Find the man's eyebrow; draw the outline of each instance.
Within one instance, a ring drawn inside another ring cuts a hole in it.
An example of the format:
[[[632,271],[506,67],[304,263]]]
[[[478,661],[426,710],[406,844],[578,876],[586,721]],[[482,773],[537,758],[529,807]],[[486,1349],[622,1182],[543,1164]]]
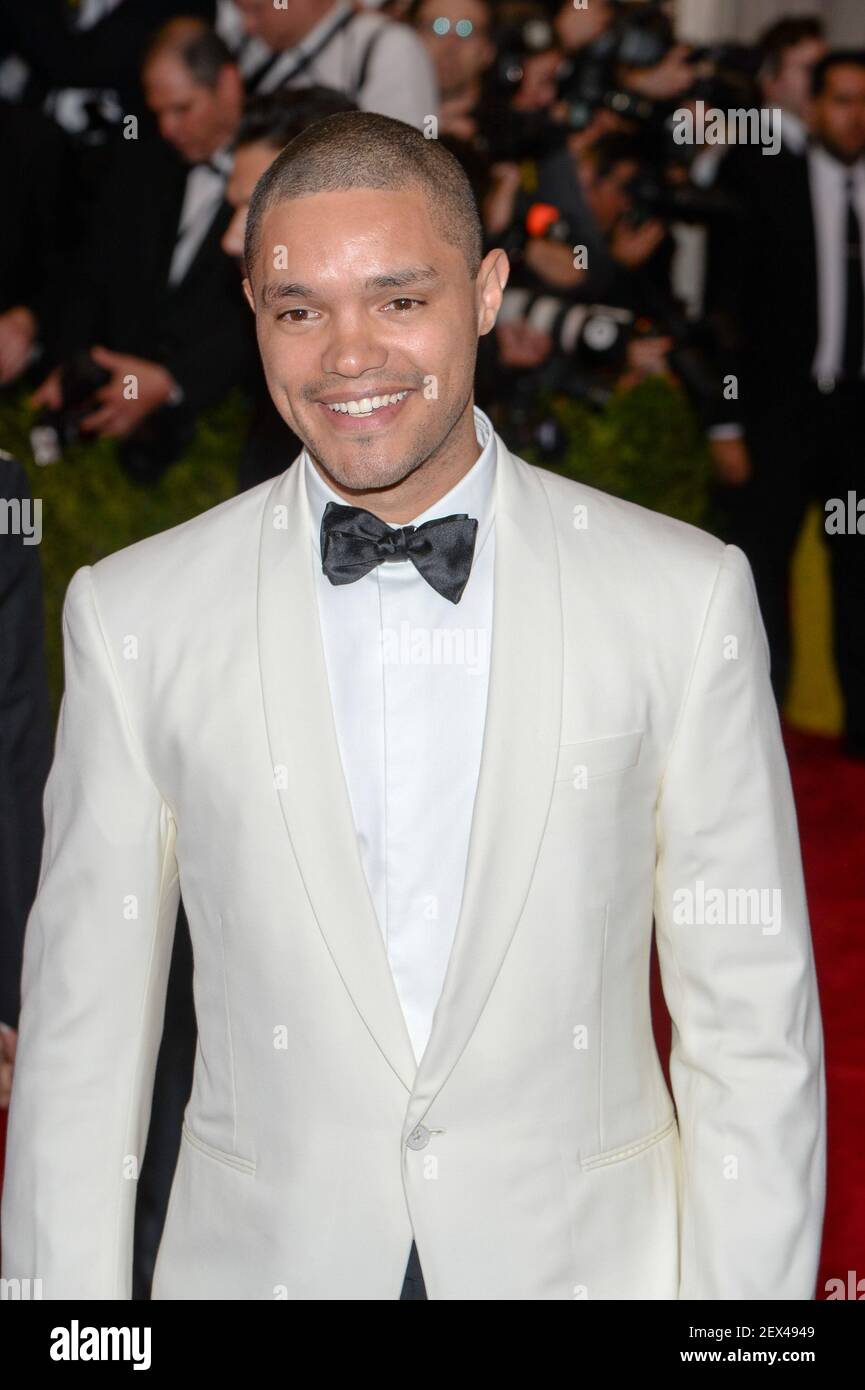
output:
[[[364,283],[364,289],[369,290],[410,287],[423,284],[432,285],[440,279],[440,274],[434,267],[427,265],[419,265],[368,277]],[[266,283],[262,293],[262,306],[266,307],[283,300],[292,298],[314,299],[317,292],[311,287],[298,282],[283,281]]]
[[[365,289],[379,289],[403,287],[421,284],[432,284],[440,279],[440,274],[434,267],[427,265],[420,265],[368,278],[365,282]]]

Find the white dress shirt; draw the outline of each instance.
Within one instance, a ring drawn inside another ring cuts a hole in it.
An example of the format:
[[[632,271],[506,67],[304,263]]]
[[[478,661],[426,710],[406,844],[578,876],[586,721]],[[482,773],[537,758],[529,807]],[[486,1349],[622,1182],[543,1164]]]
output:
[[[202,163],[191,166],[187,175],[177,234],[168,276],[169,285],[175,287],[183,280],[204,240],[225,198],[225,189],[233,157],[228,143],[212,154],[210,163]]]
[[[475,429],[482,452],[469,471],[446,495],[413,520],[413,524],[458,512],[479,520],[471,573],[457,605],[436,592],[408,559],[384,562],[354,583],[334,586],[320,568],[320,522],[327,501],[347,504],[323,479],[304,448],[297,466],[304,468],[322,636],[339,748],[364,869],[417,1062],[426,1048],[453,941],[461,902],[485,722],[493,607],[495,438],[489,418],[475,406]]]
[[[811,373],[819,381],[832,381],[841,375],[846,309],[846,292],[847,178],[853,178],[854,200],[865,245],[865,158],[850,166],[844,165],[817,143],[808,149],[808,163],[815,231],[818,299],[818,342]],[[863,278],[865,278],[865,256],[863,256]]]
[[[383,114],[423,129],[427,117],[439,115],[439,91],[434,65],[421,39],[409,25],[391,20],[374,12],[358,12],[352,22],[338,31],[330,41],[323,43],[329,33],[353,7],[348,0],[338,0],[296,46],[279,54],[272,66],[254,83],[255,93],[272,92],[284,86],[291,88],[320,84],[348,94],[361,110]],[[260,43],[243,47],[240,57],[240,69],[248,79],[266,51]],[[376,40],[363,86],[356,95],[353,89],[367,44],[376,30],[383,30]],[[304,56],[323,44],[318,54],[293,76]]]

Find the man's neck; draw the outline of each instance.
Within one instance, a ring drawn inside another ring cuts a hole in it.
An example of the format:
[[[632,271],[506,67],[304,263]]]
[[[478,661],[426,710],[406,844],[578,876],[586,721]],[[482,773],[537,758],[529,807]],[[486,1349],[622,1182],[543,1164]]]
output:
[[[207,159],[212,161],[220,156],[229,154],[233,135],[233,129],[228,132],[223,132],[208,152]]]
[[[390,525],[405,525],[426,511],[450,491],[469,472],[483,451],[478,441],[474,420],[473,401],[440,446],[404,479],[387,487],[375,489],[353,489],[345,487],[332,476],[320,459],[308,450],[310,459],[319,474],[348,504],[366,509]]]

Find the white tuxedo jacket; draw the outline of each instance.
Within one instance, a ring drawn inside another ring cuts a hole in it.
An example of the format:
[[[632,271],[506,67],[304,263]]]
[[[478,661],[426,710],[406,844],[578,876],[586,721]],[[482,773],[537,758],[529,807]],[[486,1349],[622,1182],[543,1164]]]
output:
[[[414,1231],[430,1300],[812,1298],[824,1209],[825,1109],[822,1030],[791,785],[769,678],[768,647],[745,554],[705,532],[525,463],[497,437],[496,562],[489,701],[461,916],[427,1051],[416,1066],[362,867],[334,729],[316,602],[307,504],[300,465],[188,522],[76,571],[64,601],[66,686],[45,805],[47,829],[38,894],[25,935],[22,1008],[2,1210],[3,1276],[41,1279],[43,1298],[130,1298],[135,1181],[146,1139],[174,926],[181,889],[194,949],[198,1051],[153,1292],[154,1299],[398,1299]],[[655,1048],[650,1018],[649,965],[653,917],[673,1035],[670,1096]]]

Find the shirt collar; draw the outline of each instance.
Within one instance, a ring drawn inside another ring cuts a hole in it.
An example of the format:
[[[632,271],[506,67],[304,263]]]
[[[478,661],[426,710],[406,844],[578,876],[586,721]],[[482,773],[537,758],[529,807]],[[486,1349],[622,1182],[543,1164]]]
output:
[[[189,165],[188,172],[204,170],[209,174],[216,176],[225,184],[231,172],[234,158],[231,142],[226,142],[205,159],[195,161]]]
[[[212,154],[211,158],[211,162],[220,174],[227,178],[232,171],[234,155],[231,142],[227,141]]]
[[[476,436],[482,452],[467,473],[443,496],[407,524],[418,525],[438,517],[464,513],[479,520],[474,555],[479,554],[492,525],[496,454],[496,438],[491,422],[483,411],[473,406]],[[350,506],[321,476],[304,446],[299,463],[302,468],[314,545],[320,560],[320,529],[323,512],[328,501]]]
[[[827,174],[834,177],[840,187],[844,187],[848,179],[852,179],[855,185],[861,186],[865,177],[865,156],[861,157],[851,165],[845,164],[839,160],[819,141],[814,141],[809,148],[810,159]]]

